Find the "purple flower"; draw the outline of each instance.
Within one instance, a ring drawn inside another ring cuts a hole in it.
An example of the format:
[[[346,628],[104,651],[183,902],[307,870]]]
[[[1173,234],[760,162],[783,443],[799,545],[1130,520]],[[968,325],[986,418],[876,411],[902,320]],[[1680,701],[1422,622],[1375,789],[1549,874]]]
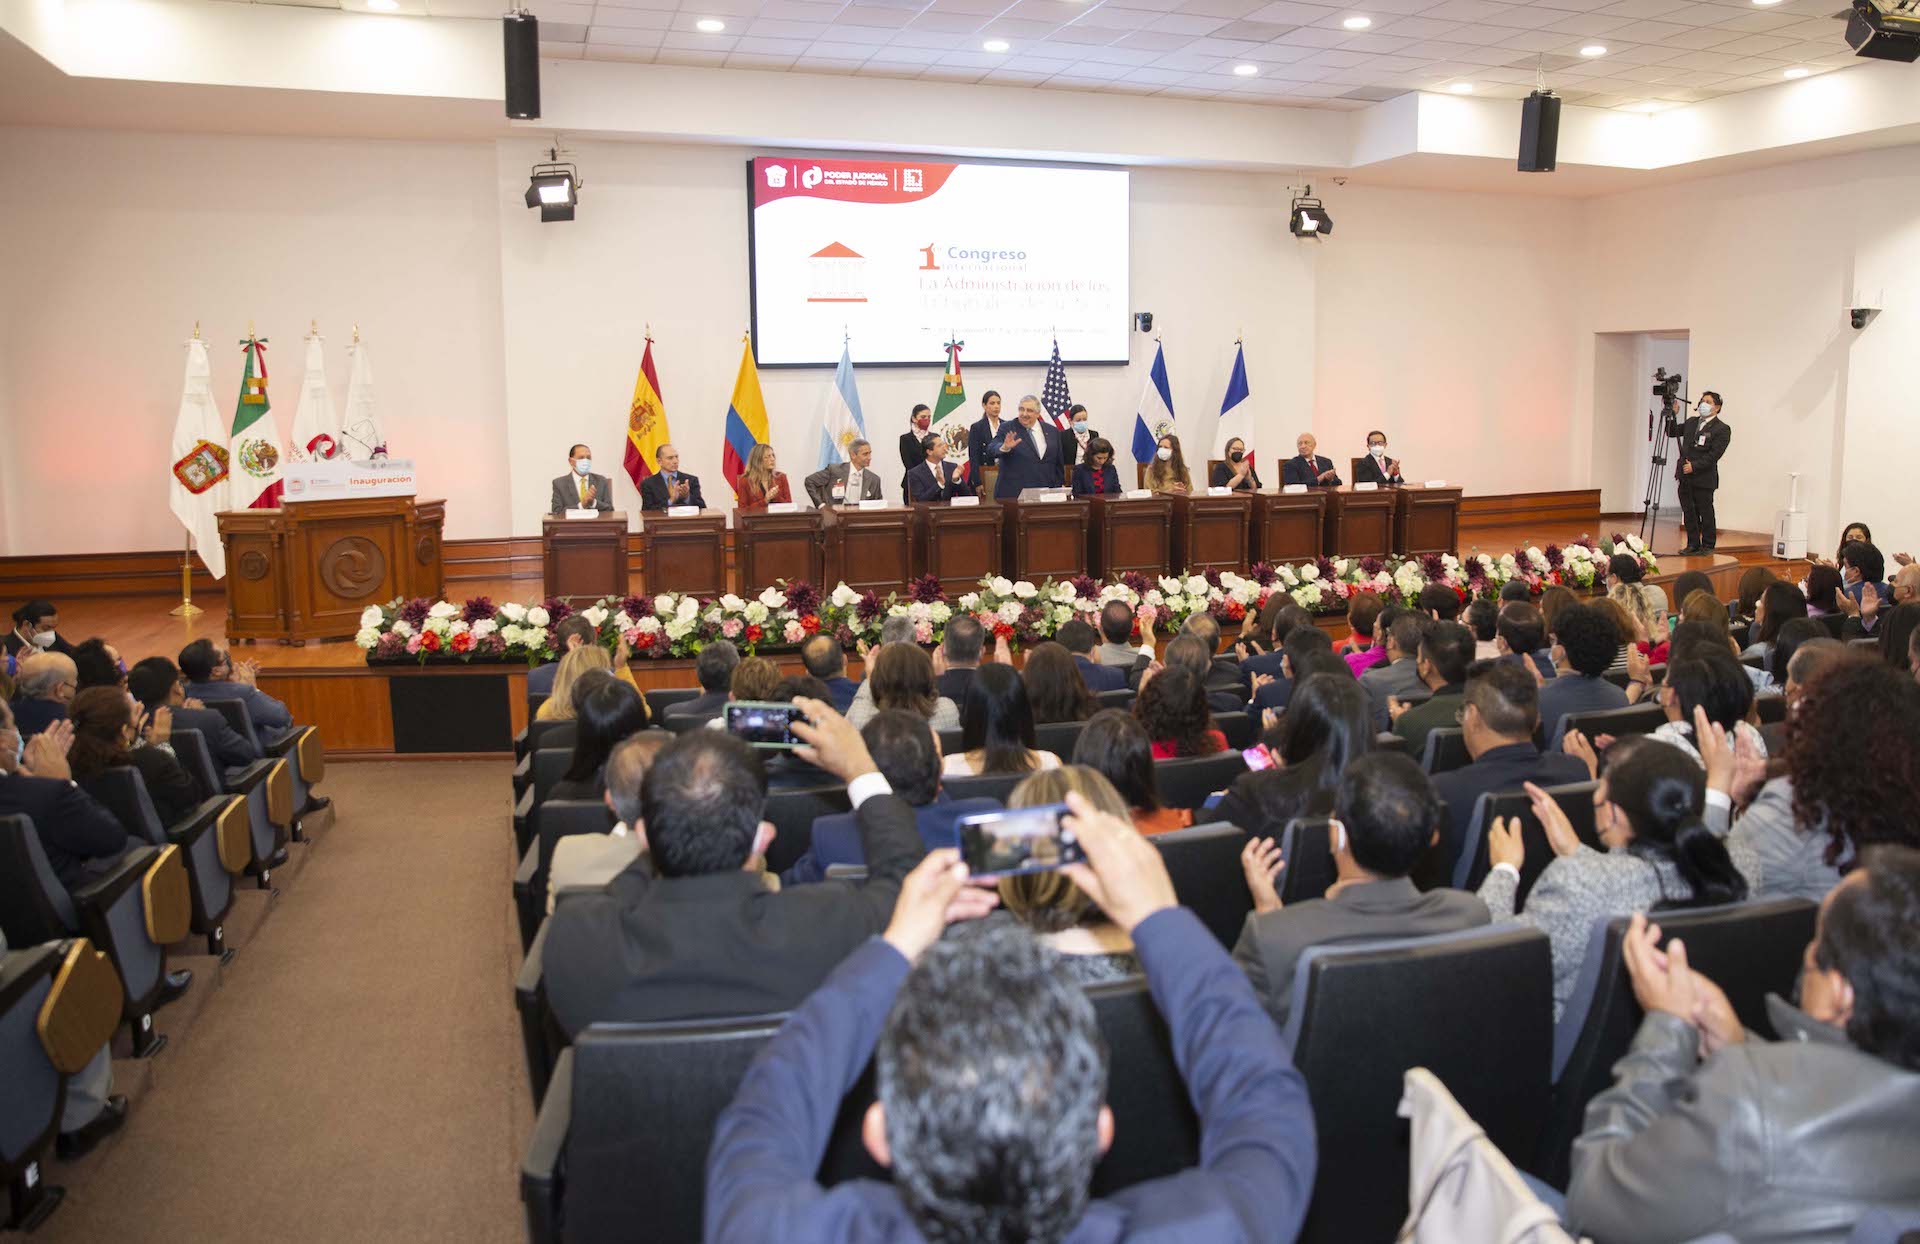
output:
[[[558,624],[574,613],[574,609],[562,599],[555,596],[549,596],[542,603],[549,616],[550,626]]]
[[[843,623],[834,629],[834,636],[844,650],[853,650],[856,646],[856,637],[851,627]]]
[[[1373,556],[1369,556],[1362,559],[1359,564],[1360,570],[1369,578],[1379,575],[1385,568],[1385,563],[1383,559]]]
[[[1124,574],[1121,581],[1129,590],[1136,594],[1143,594],[1152,587],[1152,583],[1146,575],[1137,571],[1131,571]]]
[[[1315,565],[1321,582],[1330,582],[1337,577],[1335,569],[1331,559],[1323,556],[1315,560]]]
[[[650,601],[638,596],[630,595],[623,598],[619,603],[618,610],[627,614],[630,618],[639,619],[652,613],[652,605]]]
[[[497,632],[483,637],[475,644],[475,651],[488,656],[498,656],[504,653],[506,649],[505,641]]]
[[[787,599],[787,607],[797,616],[803,617],[809,614],[818,612],[821,599],[820,591],[807,581],[802,579],[785,584],[783,589]]]
[[[1229,601],[1223,598],[1211,601],[1207,607],[1208,613],[1217,620],[1223,623],[1229,621]]]
[[[469,623],[493,618],[497,611],[489,597],[481,596],[465,601],[460,618]]]
[[[1221,580],[1219,571],[1213,568],[1209,568],[1203,571],[1203,576],[1210,588],[1216,589],[1221,587]]]
[[[927,574],[915,580],[908,585],[908,597],[911,602],[929,604],[946,602],[946,595],[937,575]]]
[[[1559,568],[1564,564],[1565,554],[1558,544],[1551,543],[1542,550],[1550,568]]]
[[[400,618],[416,629],[427,619],[432,602],[423,597],[409,599],[402,607],[399,614]]]
[[[1272,586],[1278,576],[1276,571],[1270,563],[1263,560],[1253,565],[1250,570],[1251,577],[1264,588]]]
[[[392,632],[388,632],[381,635],[374,651],[378,657],[391,659],[406,655],[406,640],[399,634]]]
[[[1068,581],[1073,588],[1078,599],[1085,600],[1096,600],[1101,587],[1091,575],[1082,574],[1073,577]]]
[[[1429,582],[1442,583],[1446,582],[1446,570],[1442,556],[1434,553],[1429,553],[1421,556],[1420,561],[1423,574]]]
[[[870,590],[861,596],[854,606],[854,616],[858,621],[869,622],[879,617],[883,609],[883,605],[876,593]]]

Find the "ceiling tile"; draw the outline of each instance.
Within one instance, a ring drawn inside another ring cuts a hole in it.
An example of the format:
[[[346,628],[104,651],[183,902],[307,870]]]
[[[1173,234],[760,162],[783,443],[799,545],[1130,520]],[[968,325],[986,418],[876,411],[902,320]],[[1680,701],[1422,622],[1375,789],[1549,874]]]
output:
[[[1118,40],[1124,32],[1113,29],[1080,26],[1076,24],[1058,28],[1046,36],[1049,41],[1079,45],[1099,45],[1110,44]]]
[[[1163,14],[1150,10],[1116,7],[1108,4],[1102,4],[1081,16],[1074,24],[1104,28],[1127,29],[1144,29]]]
[[[692,66],[717,67],[724,65],[726,58],[725,54],[711,51],[663,48],[656,55],[654,63]]]
[[[830,28],[827,23],[773,20],[759,18],[749,22],[742,34],[759,38],[774,38],[810,41],[824,36]]]
[[[1217,38],[1237,39],[1263,43],[1276,39],[1295,27],[1264,22],[1239,19],[1208,33]]]
[[[1164,53],[1184,48],[1191,40],[1188,36],[1164,32],[1150,31],[1134,31],[1117,40],[1114,46]]]
[[[1275,0],[1246,15],[1254,20],[1278,24],[1309,25],[1336,11],[1332,7],[1295,2],[1295,0]]]
[[[737,41],[737,36],[720,35],[690,34],[674,31],[664,36],[662,43],[663,48],[706,52],[729,53]]]
[[[760,18],[777,20],[798,21],[829,22],[840,12],[844,5],[839,3],[821,3],[814,0],[764,0],[759,13]]]
[[[1147,29],[1195,37],[1205,35],[1233,23],[1227,19],[1205,16],[1182,14],[1166,14],[1157,18]]]
[[[863,62],[874,54],[876,50],[872,45],[843,42],[823,39],[812,44],[807,50],[803,59],[828,59],[846,61]]]
[[[1147,50],[1107,46],[1086,48],[1083,61],[1132,67],[1140,67],[1148,65],[1161,53],[1155,50]]]
[[[597,8],[591,29],[595,31],[615,28],[664,30],[670,27],[673,15],[663,11],[632,9],[617,9],[602,7]]]
[[[828,38],[836,43],[865,45],[869,48],[887,43],[895,32],[889,29],[884,28],[835,24],[829,28]]]
[[[908,28],[913,30],[964,34],[969,34],[981,28],[990,18],[977,14],[949,13],[927,11],[920,14],[914,19]]]
[[[594,46],[619,46],[639,48],[658,48],[665,35],[665,31],[597,26],[590,28],[588,43]]]
[[[835,25],[858,25],[891,28],[903,27],[915,17],[915,11],[905,9],[856,4],[846,7],[835,20]]]
[[[734,50],[736,54],[752,54],[784,57],[792,59],[806,52],[811,43],[810,39],[787,39],[749,36],[739,38]]]
[[[1346,31],[1331,31],[1317,27],[1308,26],[1296,29],[1274,41],[1283,45],[1318,48],[1338,47],[1347,41]]]

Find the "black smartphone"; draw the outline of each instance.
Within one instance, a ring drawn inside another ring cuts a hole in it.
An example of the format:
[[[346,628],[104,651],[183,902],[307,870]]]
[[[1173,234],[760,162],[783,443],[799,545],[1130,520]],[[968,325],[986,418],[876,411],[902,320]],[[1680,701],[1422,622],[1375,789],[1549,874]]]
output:
[[[791,726],[795,720],[805,720],[805,713],[793,703],[781,702],[735,701],[726,705],[726,727],[729,732],[756,748],[773,749],[791,749],[804,743],[792,733]]]
[[[1072,830],[1061,823],[1068,810],[1063,803],[1028,808],[970,814],[962,817],[957,825],[962,858],[974,877],[1000,877],[1050,870],[1085,860],[1085,855]]]

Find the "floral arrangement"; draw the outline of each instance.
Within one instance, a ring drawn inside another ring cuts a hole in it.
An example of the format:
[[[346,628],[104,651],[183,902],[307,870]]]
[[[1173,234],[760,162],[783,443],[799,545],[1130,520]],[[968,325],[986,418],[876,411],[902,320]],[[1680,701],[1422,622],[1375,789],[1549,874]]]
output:
[[[1495,596],[1507,582],[1520,578],[1535,594],[1556,585],[1592,590],[1604,585],[1608,558],[1630,552],[1652,574],[1658,564],[1639,538],[1617,534],[1609,540],[1523,548],[1500,556],[1432,554],[1403,558],[1324,558],[1301,564],[1256,564],[1246,576],[1219,570],[1156,577],[1133,572],[1101,582],[1085,575],[1036,583],[993,577],[952,601],[935,576],[924,577],[884,597],[840,584],[826,594],[806,581],[782,581],[749,599],[729,593],[712,599],[682,593],[603,598],[577,610],[556,597],[535,604],[501,603],[482,597],[463,602],[399,599],[364,610],[355,640],[372,661],[473,659],[542,662],[555,657],[554,628],[578,611],[610,651],[648,659],[691,657],[714,640],[727,639],[746,652],[795,648],[816,632],[832,635],[847,649],[877,641],[887,618],[910,617],[917,643],[937,644],[955,613],[971,613],[994,636],[1024,647],[1050,638],[1075,617],[1093,624],[1108,601],[1121,600],[1134,612],[1135,632],[1174,631],[1199,611],[1212,614],[1225,628],[1238,625],[1280,591],[1313,614],[1343,614],[1355,593],[1374,592],[1410,603],[1432,582],[1450,586],[1464,599]]]

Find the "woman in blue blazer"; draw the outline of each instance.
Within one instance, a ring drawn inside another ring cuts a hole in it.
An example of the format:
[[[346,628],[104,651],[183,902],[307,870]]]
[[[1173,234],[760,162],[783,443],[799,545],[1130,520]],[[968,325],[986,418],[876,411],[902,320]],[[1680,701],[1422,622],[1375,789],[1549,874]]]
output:
[[[1113,446],[1104,438],[1096,437],[1087,444],[1086,460],[1075,466],[1071,483],[1072,494],[1076,496],[1099,495],[1115,496],[1121,494],[1122,490],[1117,472],[1112,464]]]

